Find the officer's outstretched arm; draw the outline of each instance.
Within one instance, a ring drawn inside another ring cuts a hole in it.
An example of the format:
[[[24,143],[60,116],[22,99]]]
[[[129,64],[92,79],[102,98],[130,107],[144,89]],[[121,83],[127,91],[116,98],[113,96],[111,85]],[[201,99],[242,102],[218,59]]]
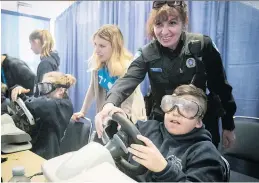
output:
[[[104,103],[112,103],[116,106],[120,106],[122,102],[128,98],[133,92],[138,85],[142,82],[146,74],[147,70],[147,65],[142,55],[139,55],[131,64],[129,67],[127,72],[124,77],[121,78],[117,80],[109,92],[106,98],[106,102]]]

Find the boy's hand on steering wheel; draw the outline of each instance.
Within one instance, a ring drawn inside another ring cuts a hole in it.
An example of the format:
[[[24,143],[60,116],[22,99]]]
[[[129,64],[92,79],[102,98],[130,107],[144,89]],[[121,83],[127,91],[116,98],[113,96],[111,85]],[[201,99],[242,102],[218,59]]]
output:
[[[21,86],[18,86],[14,88],[11,93],[11,97],[12,101],[16,101],[17,100],[17,96],[21,94],[24,94],[30,92],[30,89],[26,89]]]
[[[148,169],[154,172],[160,172],[167,166],[167,162],[163,156],[151,140],[141,135],[138,135],[137,138],[145,143],[146,146],[141,145],[137,144],[131,144],[131,145],[128,149],[128,151],[134,155],[133,158],[136,162],[144,166]]]

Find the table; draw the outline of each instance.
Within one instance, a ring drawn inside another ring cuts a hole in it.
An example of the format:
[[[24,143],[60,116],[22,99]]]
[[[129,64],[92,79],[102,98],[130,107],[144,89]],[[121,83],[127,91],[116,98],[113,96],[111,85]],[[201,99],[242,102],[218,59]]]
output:
[[[6,157],[9,159],[1,164],[1,175],[4,182],[8,182],[11,179],[12,175],[12,168],[16,166],[24,166],[25,170],[25,175],[27,176],[31,176],[37,173],[41,172],[41,166],[44,161],[46,161],[46,160],[32,152],[28,150],[24,151],[9,154],[1,155],[1,157]],[[39,176],[36,176],[31,179],[32,182],[45,182],[45,179],[43,175]]]

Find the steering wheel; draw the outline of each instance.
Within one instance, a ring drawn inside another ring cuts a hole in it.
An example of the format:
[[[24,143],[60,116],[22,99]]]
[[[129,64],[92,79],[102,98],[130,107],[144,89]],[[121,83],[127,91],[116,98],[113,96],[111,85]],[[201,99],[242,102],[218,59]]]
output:
[[[27,133],[29,133],[31,130],[31,126],[35,124],[35,122],[34,118],[26,106],[21,98],[17,98],[17,100],[10,103],[10,104],[8,107],[8,113],[11,114],[12,118],[13,119],[16,126]]]
[[[136,137],[141,133],[139,131],[133,123],[122,115],[123,114],[118,113],[114,113],[112,116],[112,120],[116,122],[121,125],[121,129],[118,133],[113,135],[113,137],[105,146],[110,152],[115,161],[117,162],[124,168],[131,173],[135,175],[139,175],[144,174],[147,170],[147,168],[142,165],[134,165],[130,163],[126,160],[124,159],[124,155],[128,153],[126,145],[127,146],[128,146],[126,142],[122,140],[125,139],[123,133],[124,132],[132,139],[133,143],[142,145],[146,145]]]

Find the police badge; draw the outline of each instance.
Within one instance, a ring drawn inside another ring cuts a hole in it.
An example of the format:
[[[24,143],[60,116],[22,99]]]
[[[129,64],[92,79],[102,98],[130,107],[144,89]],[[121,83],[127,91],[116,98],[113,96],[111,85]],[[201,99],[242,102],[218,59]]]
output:
[[[192,68],[196,66],[196,62],[194,58],[188,58],[186,61],[186,65],[188,68]]]

